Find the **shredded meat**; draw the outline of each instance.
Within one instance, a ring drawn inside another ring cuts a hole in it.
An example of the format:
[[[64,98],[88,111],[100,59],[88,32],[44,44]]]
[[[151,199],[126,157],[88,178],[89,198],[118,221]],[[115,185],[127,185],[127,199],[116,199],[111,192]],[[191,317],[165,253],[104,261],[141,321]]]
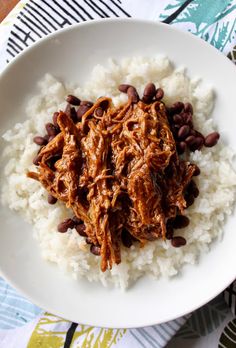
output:
[[[147,242],[160,238],[165,239],[167,221],[179,214],[183,214],[186,204],[184,197],[184,192],[191,180],[195,169],[194,165],[179,159],[174,138],[169,125],[165,106],[162,102],[156,101],[148,105],[140,101],[136,104],[129,101],[123,106],[115,108],[109,98],[99,98],[96,102],[83,116],[81,122],[75,124],[64,112],[60,112],[57,121],[61,131],[53,140],[43,147],[38,157],[39,167],[38,173],[29,172],[28,176],[39,181],[51,195],[64,202],[68,208],[72,209],[77,217],[84,222],[87,236],[93,244],[101,246],[101,266],[102,272],[113,265],[121,262],[120,246],[122,229],[128,231],[132,237],[143,245]],[[101,117],[96,116],[94,111],[99,107],[105,110]]]

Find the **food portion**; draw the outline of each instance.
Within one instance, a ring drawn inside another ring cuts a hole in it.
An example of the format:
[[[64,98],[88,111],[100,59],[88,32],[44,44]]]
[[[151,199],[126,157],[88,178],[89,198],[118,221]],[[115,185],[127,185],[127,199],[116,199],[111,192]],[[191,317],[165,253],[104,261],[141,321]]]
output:
[[[230,150],[218,142],[219,134],[214,128],[212,120],[207,118],[212,108],[213,100],[211,89],[198,81],[189,79],[183,70],[174,70],[166,58],[131,58],[117,64],[110,62],[107,68],[95,67],[90,81],[82,88],[66,87],[48,75],[41,83],[41,96],[32,100],[28,108],[29,119],[4,135],[4,139],[11,142],[4,153],[10,158],[5,170],[6,182],[3,186],[2,200],[15,210],[19,211],[33,224],[45,259],[55,262],[63,269],[72,272],[74,276],[82,275],[91,280],[99,280],[105,285],[112,283],[124,287],[142,275],[149,274],[155,276],[176,274],[184,263],[194,263],[201,250],[206,250],[210,242],[219,235],[226,214],[230,214],[234,205],[236,176],[232,168]],[[227,168],[228,177],[220,167]]]
[[[187,205],[184,195],[189,187],[193,175],[199,171],[195,165],[179,158],[174,137],[172,131],[178,130],[177,138],[181,140],[180,144],[185,144],[184,140],[189,138],[192,145],[198,138],[193,135],[188,137],[190,127],[181,123],[192,123],[192,114],[186,110],[191,109],[191,104],[176,103],[167,113],[166,105],[153,96],[164,96],[163,90],[156,91],[154,83],[149,83],[145,88],[143,97],[140,101],[136,89],[132,86],[120,85],[121,90],[127,89],[129,99],[127,103],[118,107],[113,107],[111,98],[100,98],[90,107],[81,111],[83,104],[76,110],[68,105],[65,112],[61,111],[54,115],[54,124],[46,124],[47,133],[46,137],[35,136],[34,141],[38,144],[44,144],[38,139],[44,139],[49,143],[43,146],[34,161],[39,170],[35,172],[29,172],[27,176],[39,181],[46,189],[50,195],[49,199],[58,199],[65,203],[67,207],[72,209],[75,215],[74,221],[67,220],[59,225],[59,231],[64,232],[66,226],[71,227],[80,224],[79,231],[81,235],[81,225],[84,225],[82,233],[91,245],[90,251],[96,254],[101,254],[101,268],[103,272],[115,263],[119,264],[121,260],[120,246],[122,238],[139,242],[142,247],[146,242],[155,240],[159,238],[166,239],[166,225],[169,229],[168,239],[173,222],[182,216]],[[177,117],[177,108],[181,113],[185,107],[185,113],[179,115],[179,128],[171,119]],[[76,97],[71,95],[66,98],[73,104],[80,104],[80,100]],[[72,117],[71,110],[75,110],[76,117]],[[202,144],[204,138],[199,138]],[[177,240],[175,236],[174,246]]]

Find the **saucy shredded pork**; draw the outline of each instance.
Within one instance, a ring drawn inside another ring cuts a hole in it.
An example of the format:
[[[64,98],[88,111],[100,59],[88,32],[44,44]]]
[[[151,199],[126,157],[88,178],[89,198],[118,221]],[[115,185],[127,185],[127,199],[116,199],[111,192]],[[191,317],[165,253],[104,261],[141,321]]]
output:
[[[103,271],[122,261],[120,252],[122,231],[127,231],[133,240],[139,241],[142,247],[145,243],[161,238],[165,241],[167,222],[176,217],[183,214],[186,207],[184,193],[191,180],[195,170],[195,165],[179,159],[174,138],[168,120],[165,104],[157,100],[149,104],[140,101],[135,104],[130,100],[125,104],[117,108],[112,105],[111,99],[102,97],[83,115],[81,120],[75,124],[65,112],[60,112],[57,118],[57,123],[61,132],[42,148],[37,158],[38,172],[29,172],[28,176],[39,181],[52,196],[65,203],[67,207],[72,209],[77,218],[83,221],[85,228],[85,234],[92,245],[100,247],[101,261],[101,267]]]

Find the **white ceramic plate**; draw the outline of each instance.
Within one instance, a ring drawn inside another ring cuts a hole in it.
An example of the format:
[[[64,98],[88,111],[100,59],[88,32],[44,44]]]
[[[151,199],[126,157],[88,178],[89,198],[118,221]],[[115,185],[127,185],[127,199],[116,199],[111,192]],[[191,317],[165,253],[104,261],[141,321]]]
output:
[[[194,310],[210,300],[224,289],[236,277],[236,249],[235,216],[229,219],[226,225],[223,241],[215,244],[210,252],[202,256],[198,265],[185,267],[181,275],[170,280],[155,281],[144,277],[125,293],[115,289],[107,289],[95,283],[90,283],[86,280],[76,281],[63,274],[53,265],[42,260],[38,246],[32,235],[32,228],[22,221],[20,217],[1,206],[0,217],[1,230],[0,235],[0,269],[4,277],[23,294],[40,307],[72,321],[103,327],[138,327],[165,322]],[[1,114],[0,121],[1,133],[16,122],[24,120],[24,104],[28,95],[34,92],[38,80],[47,72],[67,81],[84,81],[94,65],[103,62],[109,57],[117,58],[135,55],[151,56],[160,53],[166,54],[175,64],[187,66],[190,76],[199,75],[214,86],[217,96],[214,115],[224,140],[236,149],[235,125],[236,127],[235,109],[236,69],[228,59],[204,42],[187,33],[179,32],[170,26],[151,22],[135,20],[106,20],[79,24],[51,35],[24,52],[5,69],[0,79],[0,96]]]

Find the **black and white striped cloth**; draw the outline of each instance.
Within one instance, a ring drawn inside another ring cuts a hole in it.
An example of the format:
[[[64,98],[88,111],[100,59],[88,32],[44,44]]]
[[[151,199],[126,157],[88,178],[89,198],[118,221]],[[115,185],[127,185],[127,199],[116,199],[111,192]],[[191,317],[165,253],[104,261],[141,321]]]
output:
[[[39,0],[29,0],[25,5],[18,15],[15,23],[14,23],[7,42],[7,48],[6,50],[8,54],[7,60],[9,61],[19,53],[39,39],[59,29],[84,21],[102,18],[121,17],[132,17],[125,9],[121,0]]]
[[[236,282],[235,280],[224,292],[224,297],[226,302],[229,306],[230,307],[233,314],[236,315]]]

